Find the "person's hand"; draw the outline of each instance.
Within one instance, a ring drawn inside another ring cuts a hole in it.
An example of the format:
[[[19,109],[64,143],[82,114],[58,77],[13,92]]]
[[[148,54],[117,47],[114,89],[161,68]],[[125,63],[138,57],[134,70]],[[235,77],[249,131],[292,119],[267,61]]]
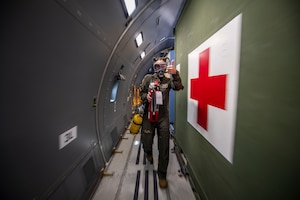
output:
[[[150,92],[148,92],[147,97],[148,102],[151,102],[152,100],[152,96],[151,98]]]
[[[174,65],[175,61],[173,59],[171,62],[171,65],[168,65],[167,68],[167,73],[172,74],[176,74],[176,69]]]

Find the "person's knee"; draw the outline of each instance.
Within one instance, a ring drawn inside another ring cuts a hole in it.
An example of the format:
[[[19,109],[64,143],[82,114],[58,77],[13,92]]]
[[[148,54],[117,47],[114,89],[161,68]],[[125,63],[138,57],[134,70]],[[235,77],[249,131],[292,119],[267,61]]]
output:
[[[153,134],[151,133],[153,132],[149,129],[143,129],[142,134],[149,135]]]

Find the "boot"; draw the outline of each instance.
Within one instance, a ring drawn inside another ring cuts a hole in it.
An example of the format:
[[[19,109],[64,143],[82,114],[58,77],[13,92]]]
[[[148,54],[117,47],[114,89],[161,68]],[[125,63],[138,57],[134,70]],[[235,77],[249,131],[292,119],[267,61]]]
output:
[[[151,155],[147,155],[146,158],[150,163],[151,164],[153,164],[153,156]]]
[[[166,178],[159,178],[159,184],[160,188],[167,188],[168,184]]]

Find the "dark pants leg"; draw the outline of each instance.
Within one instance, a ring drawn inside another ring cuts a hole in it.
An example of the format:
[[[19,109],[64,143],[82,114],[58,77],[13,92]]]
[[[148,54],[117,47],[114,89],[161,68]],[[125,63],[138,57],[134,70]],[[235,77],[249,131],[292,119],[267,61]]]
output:
[[[159,178],[166,178],[167,171],[169,160],[169,140],[170,136],[169,131],[169,116],[161,116],[158,122],[157,123],[157,128],[158,144],[159,156],[158,170],[158,174]]]
[[[153,137],[154,139],[155,133],[155,128],[157,128],[158,144],[159,155],[158,162],[158,174],[159,178],[166,178],[167,171],[169,160],[169,140],[170,136],[169,131],[169,117],[168,115],[166,116],[160,116],[159,121],[155,123],[150,122],[147,118],[144,118],[143,120],[141,134],[141,139],[143,146],[144,152],[148,155],[152,155]]]
[[[148,155],[152,155],[153,137],[154,139],[155,131],[155,123],[150,122],[147,118],[147,117],[144,116],[142,124],[141,136],[141,140],[143,145],[144,152]]]

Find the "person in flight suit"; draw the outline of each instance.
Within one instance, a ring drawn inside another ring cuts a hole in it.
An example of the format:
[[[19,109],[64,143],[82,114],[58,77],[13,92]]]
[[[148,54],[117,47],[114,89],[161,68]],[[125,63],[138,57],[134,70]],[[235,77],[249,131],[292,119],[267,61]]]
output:
[[[158,139],[158,148],[159,152],[158,161],[158,168],[157,172],[159,179],[159,184],[161,188],[167,188],[167,182],[166,177],[167,173],[167,169],[169,161],[169,137],[170,139],[169,130],[170,123],[169,116],[169,93],[170,89],[177,91],[181,90],[184,88],[182,84],[181,78],[178,71],[174,68],[174,61],[173,59],[172,64],[167,66],[167,62],[170,59],[166,57],[159,57],[157,58],[153,58],[154,63],[153,64],[154,73],[145,75],[140,86],[140,93],[142,102],[145,106],[145,114],[143,118],[141,134],[141,139],[146,157],[149,162],[153,165],[152,148],[153,140],[155,133],[156,128]],[[153,99],[150,91],[154,88],[161,93],[156,95],[156,99],[158,106],[158,120],[155,122],[149,120],[147,115],[149,103],[151,103]],[[158,95],[161,99],[157,99]]]

